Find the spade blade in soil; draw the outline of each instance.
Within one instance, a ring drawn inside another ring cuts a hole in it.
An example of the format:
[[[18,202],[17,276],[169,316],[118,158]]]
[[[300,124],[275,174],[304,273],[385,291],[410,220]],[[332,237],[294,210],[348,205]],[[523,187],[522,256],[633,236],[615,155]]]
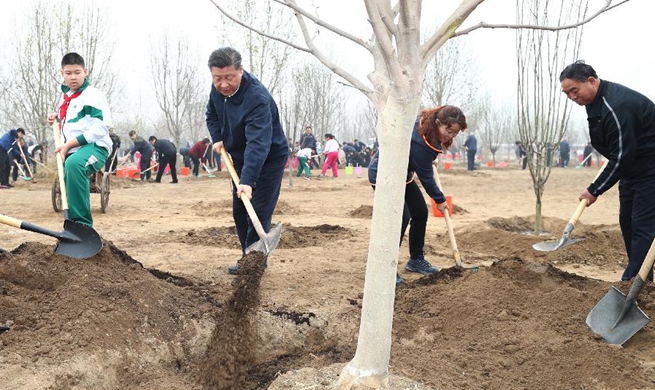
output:
[[[620,291],[613,286],[609,291],[590,312],[587,317],[586,322],[593,332],[601,336],[606,341],[611,344],[622,345],[641,329],[649,322],[649,318],[634,302],[621,322],[613,329],[618,317],[622,314],[626,300],[626,296]]]
[[[252,251],[255,251],[263,253],[267,256],[273,253],[279,243],[281,237],[282,229],[282,224],[280,221],[276,226],[269,231],[266,235],[256,242],[252,244],[246,248],[246,254]]]
[[[568,246],[575,243],[583,240],[583,238],[567,238],[563,237],[559,240],[555,241],[546,241],[533,244],[533,249],[546,252],[557,250]]]
[[[65,220],[64,225],[64,231],[58,236],[59,242],[56,248],[55,252],[60,254],[79,259],[85,259],[93,256],[99,252],[102,248],[102,241],[99,235],[92,227],[70,220]]]

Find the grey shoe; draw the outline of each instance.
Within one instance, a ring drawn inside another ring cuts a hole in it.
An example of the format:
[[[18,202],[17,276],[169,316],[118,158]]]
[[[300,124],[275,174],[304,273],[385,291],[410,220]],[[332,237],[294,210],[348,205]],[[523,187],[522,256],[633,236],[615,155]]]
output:
[[[426,275],[432,274],[438,271],[437,268],[433,267],[422,255],[415,258],[410,258],[408,262],[405,267],[405,270],[409,272],[416,272],[421,274]]]

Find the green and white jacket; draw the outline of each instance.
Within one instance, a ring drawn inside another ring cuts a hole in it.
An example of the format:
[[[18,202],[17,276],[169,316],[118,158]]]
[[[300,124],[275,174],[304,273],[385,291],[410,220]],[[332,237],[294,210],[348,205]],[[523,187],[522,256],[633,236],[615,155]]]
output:
[[[82,146],[87,144],[94,143],[111,153],[112,147],[112,142],[108,132],[112,125],[111,115],[108,103],[104,93],[89,84],[89,80],[86,78],[83,84],[78,91],[82,93],[79,96],[71,100],[66,115],[63,128],[63,143],[75,137]],[[68,86],[62,85],[61,89],[64,94],[71,96],[72,94]],[[59,108],[64,104],[64,96],[62,95],[59,100]],[[70,150],[69,153],[77,152],[79,146]],[[58,118],[61,123],[63,118]]]

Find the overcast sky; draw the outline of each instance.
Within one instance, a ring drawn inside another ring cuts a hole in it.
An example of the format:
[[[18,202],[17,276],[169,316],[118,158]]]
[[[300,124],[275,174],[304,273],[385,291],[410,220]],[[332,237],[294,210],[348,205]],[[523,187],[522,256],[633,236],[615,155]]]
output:
[[[199,72],[206,75],[209,90],[210,76],[205,64],[210,51],[225,44],[219,40],[220,13],[209,0],[106,0],[94,2],[101,8],[107,9],[113,22],[112,30],[117,40],[114,68],[125,83],[129,99],[146,101],[152,97],[145,92],[144,80],[149,80],[148,54],[150,38],[167,31],[182,31],[197,48]],[[655,60],[652,44],[654,26],[655,0],[633,0],[599,17],[587,25],[583,38],[581,58],[594,67],[601,78],[621,83],[655,99],[655,79],[650,78]],[[485,87],[496,100],[513,99],[516,87],[516,75],[515,34],[513,30],[479,30],[458,39],[464,40],[466,48],[477,63]],[[363,2],[352,0],[298,0],[299,4],[316,12],[327,21],[365,39],[370,36],[370,27],[367,22]],[[465,26],[482,21],[490,23],[514,23],[516,0],[487,0],[465,21]],[[366,53],[340,38],[334,38],[333,46],[344,67],[361,76],[363,80],[371,65]],[[0,8],[0,32],[4,40],[12,38],[11,26],[14,20],[31,7],[31,1],[2,1]],[[442,20],[461,2],[453,0],[423,0],[422,26],[435,26],[437,20]],[[590,11],[596,11],[606,0],[590,0]],[[573,112],[583,117],[584,108],[573,107]],[[331,34],[321,34],[322,39],[333,38]],[[87,0],[73,0],[74,3],[87,4]]]

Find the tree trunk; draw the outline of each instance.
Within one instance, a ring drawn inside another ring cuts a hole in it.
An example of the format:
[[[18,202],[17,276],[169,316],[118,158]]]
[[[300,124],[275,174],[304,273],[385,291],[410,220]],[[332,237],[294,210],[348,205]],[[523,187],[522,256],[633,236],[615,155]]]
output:
[[[535,206],[535,233],[536,235],[540,235],[542,230],[542,198],[541,194],[537,194]]]
[[[395,294],[395,279],[398,263],[401,221],[403,208],[406,171],[409,154],[410,138],[420,103],[418,99],[403,102],[390,96],[389,100],[381,114],[377,129],[380,145],[380,156],[374,201],[371,232],[367,262],[359,337],[355,357],[342,370],[338,384],[338,389],[346,390],[355,385],[364,385],[375,389],[386,388],[387,384]]]

